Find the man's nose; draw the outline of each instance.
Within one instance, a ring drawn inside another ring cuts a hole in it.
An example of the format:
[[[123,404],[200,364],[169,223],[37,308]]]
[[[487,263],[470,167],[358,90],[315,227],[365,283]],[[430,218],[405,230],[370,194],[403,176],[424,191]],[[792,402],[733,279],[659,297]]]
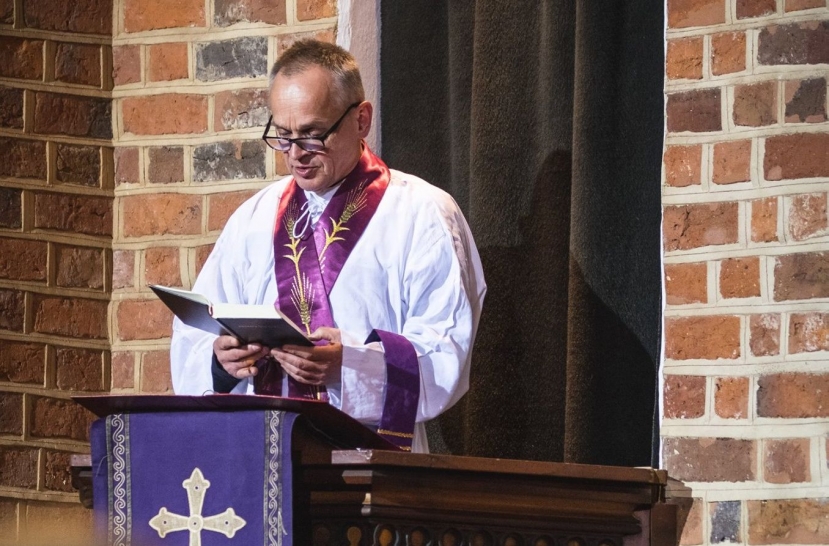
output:
[[[289,157],[293,159],[298,159],[310,153],[300,147],[298,143],[292,142],[290,147],[287,153],[288,153]]]

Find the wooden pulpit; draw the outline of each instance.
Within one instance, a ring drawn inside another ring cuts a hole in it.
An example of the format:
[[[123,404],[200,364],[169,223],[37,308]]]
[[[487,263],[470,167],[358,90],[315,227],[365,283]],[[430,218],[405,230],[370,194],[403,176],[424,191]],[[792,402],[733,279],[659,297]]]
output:
[[[221,414],[225,424],[252,412],[280,411],[297,415],[290,437],[290,520],[284,527],[290,530],[290,539],[283,542],[280,536],[263,543],[320,546],[633,546],[645,545],[670,546],[677,544],[675,507],[665,503],[666,472],[660,470],[407,453],[396,450],[382,438],[327,404],[270,397],[217,395],[202,397],[144,396],[80,397],[78,401],[101,417],[116,415],[149,415],[174,412]],[[229,530],[246,516],[228,508],[222,518],[211,520],[210,526],[228,525],[225,534],[201,532],[207,518],[194,522],[191,514],[179,514],[204,535],[204,542],[194,542],[195,530],[154,534],[152,544],[244,544]],[[90,456],[73,457],[73,482],[87,508],[92,506],[92,495],[110,495],[105,488],[90,485],[93,468]],[[166,515],[175,511],[166,509],[153,521],[154,529],[175,523]],[[164,468],[153,469],[157,480],[171,479]],[[192,490],[206,478],[193,474],[188,481]],[[210,490],[205,495],[222,496],[220,491]],[[132,525],[151,526],[140,520]]]

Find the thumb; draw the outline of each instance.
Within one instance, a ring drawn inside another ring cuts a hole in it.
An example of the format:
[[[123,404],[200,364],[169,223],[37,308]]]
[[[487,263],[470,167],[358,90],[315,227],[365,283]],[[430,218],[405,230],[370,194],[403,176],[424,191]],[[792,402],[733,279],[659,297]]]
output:
[[[339,342],[339,331],[336,329],[328,327],[319,327],[313,332],[307,338],[312,341],[326,340],[332,342]]]

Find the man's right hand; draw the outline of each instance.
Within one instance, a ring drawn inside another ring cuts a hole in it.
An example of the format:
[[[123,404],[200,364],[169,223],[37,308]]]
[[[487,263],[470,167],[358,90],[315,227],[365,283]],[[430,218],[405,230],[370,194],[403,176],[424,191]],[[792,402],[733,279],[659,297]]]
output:
[[[222,335],[215,340],[213,346],[213,350],[219,363],[229,374],[237,379],[244,379],[255,376],[259,370],[254,364],[261,358],[269,354],[270,348],[257,344],[251,344],[243,345],[234,337],[227,335]]]

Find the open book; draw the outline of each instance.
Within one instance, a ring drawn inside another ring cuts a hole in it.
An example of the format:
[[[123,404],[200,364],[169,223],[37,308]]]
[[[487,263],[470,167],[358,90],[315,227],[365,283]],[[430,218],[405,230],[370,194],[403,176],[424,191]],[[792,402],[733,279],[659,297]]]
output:
[[[282,314],[272,305],[255,305],[220,303],[212,303],[205,297],[195,292],[158,285],[148,285],[162,301],[186,325],[217,335],[232,335],[243,343],[258,343],[271,348],[280,347],[287,344],[306,346],[313,345],[293,322]]]

